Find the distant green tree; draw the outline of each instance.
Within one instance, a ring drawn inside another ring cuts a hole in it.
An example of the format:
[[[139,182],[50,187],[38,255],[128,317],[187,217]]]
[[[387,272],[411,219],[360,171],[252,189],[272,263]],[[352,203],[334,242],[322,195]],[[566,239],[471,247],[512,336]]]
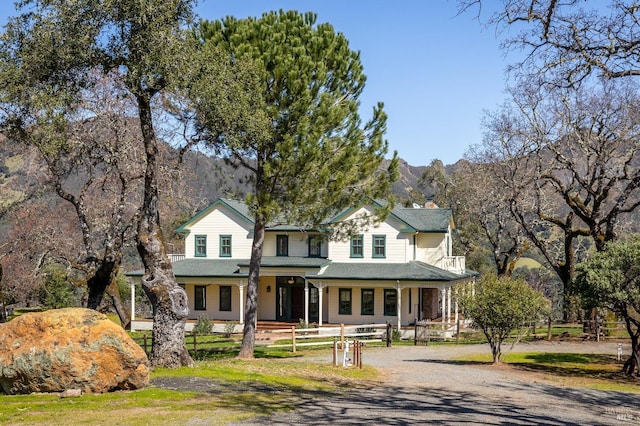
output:
[[[505,277],[498,277],[494,275],[484,275],[475,287],[475,294],[468,293],[462,300],[463,311],[466,316],[472,320],[474,327],[482,330],[486,337],[491,349],[494,364],[500,363],[502,357],[501,346],[504,340],[516,330],[518,341],[522,336],[523,331],[530,325],[539,321],[547,315],[550,307],[549,301],[539,292],[531,288],[524,280]]]
[[[45,266],[43,273],[44,279],[44,283],[40,290],[39,301],[44,308],[51,309],[56,309],[77,306],[79,305],[79,301],[72,283],[67,279],[67,275],[64,269],[60,265],[50,264]]]
[[[635,236],[628,242],[613,242],[606,244],[604,251],[593,253],[588,260],[578,265],[575,283],[577,289],[583,300],[585,308],[607,308],[624,319],[632,344],[632,354],[624,364],[623,371],[630,375],[636,372],[636,376],[640,376],[640,236]]]
[[[383,137],[386,127],[386,117],[381,104],[374,108],[372,119],[363,124],[359,114],[359,97],[364,87],[365,79],[359,53],[351,50],[345,37],[328,24],[316,24],[316,14],[280,11],[267,13],[260,18],[237,19],[230,16],[221,21],[201,23],[200,34],[203,50],[202,75],[191,82],[191,101],[196,105],[198,134],[222,156],[246,171],[252,188],[245,199],[255,221],[249,273],[242,346],[239,358],[253,358],[257,309],[257,288],[266,226],[282,220],[304,227],[316,226],[342,209],[378,198],[390,197],[390,184],[397,178],[398,164],[395,154],[386,170],[382,167],[389,147]],[[385,216],[394,201],[378,212],[378,219]]]

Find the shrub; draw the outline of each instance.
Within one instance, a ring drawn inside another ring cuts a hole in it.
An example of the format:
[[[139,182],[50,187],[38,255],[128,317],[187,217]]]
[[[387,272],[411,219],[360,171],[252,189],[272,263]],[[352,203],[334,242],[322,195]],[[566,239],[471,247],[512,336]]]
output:
[[[194,334],[203,335],[211,334],[213,329],[213,323],[206,315],[202,314],[199,317],[193,329]]]
[[[235,330],[235,327],[237,323],[236,321],[226,321],[224,325],[224,336],[227,338],[231,337],[231,336]]]

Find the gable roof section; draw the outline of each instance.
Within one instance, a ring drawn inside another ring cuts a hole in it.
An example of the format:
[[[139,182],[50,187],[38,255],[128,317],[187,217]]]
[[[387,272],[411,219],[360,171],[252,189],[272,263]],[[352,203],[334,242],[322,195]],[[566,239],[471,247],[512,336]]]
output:
[[[431,208],[408,208],[397,204],[390,213],[390,217],[396,220],[403,225],[402,232],[444,233],[448,231],[449,226],[454,227],[451,209]],[[253,226],[254,222],[249,210],[243,201],[219,198],[178,228],[175,232],[187,233],[192,225],[215,209],[224,206],[231,210],[242,220]],[[334,217],[327,220],[327,224],[338,223],[361,207],[354,207],[346,209]],[[303,231],[299,226],[291,225],[278,225],[267,227],[266,231]],[[384,206],[384,201],[371,201],[374,207]],[[313,231],[309,229],[305,231]]]
[[[222,206],[225,206],[233,212],[242,220],[253,226],[254,222],[251,216],[248,208],[244,202],[228,199],[219,198],[204,209],[199,212],[185,223],[176,229],[176,232],[181,233],[188,233],[191,226],[216,209]]]
[[[406,226],[401,232],[447,233],[449,226],[454,227],[452,213],[452,209],[430,208],[407,208],[397,204],[391,211],[389,216]],[[346,209],[336,216],[328,221],[330,224],[340,222],[361,207]],[[372,201],[373,207],[380,207],[384,205],[385,201]]]
[[[443,233],[447,232],[450,225],[453,229],[452,213],[452,209],[432,208],[408,208],[396,206],[391,212],[418,232],[433,233]]]

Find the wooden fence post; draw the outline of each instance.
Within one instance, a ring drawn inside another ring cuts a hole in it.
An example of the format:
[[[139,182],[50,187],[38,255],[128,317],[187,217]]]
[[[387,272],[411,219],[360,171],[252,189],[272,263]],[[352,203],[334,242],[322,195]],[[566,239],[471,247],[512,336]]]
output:
[[[143,342],[145,354],[149,355],[148,354],[147,341],[147,337],[146,333],[143,333]]]
[[[292,326],[291,331],[292,329],[292,350],[295,354],[296,350],[296,330],[295,326]]]
[[[341,349],[344,349],[345,341],[345,337],[344,324],[340,324],[340,335],[341,345]]]
[[[459,344],[460,334],[460,319],[458,319],[456,323],[456,344]]]
[[[192,332],[193,344],[194,358],[197,358],[197,334],[196,332]]]
[[[333,366],[336,367],[337,367],[337,358],[338,360],[337,353],[337,337],[334,336],[333,351]]]
[[[392,331],[390,330],[392,329],[391,324],[388,320],[387,322],[387,328],[386,343],[386,347],[391,347],[392,336],[391,335]]]

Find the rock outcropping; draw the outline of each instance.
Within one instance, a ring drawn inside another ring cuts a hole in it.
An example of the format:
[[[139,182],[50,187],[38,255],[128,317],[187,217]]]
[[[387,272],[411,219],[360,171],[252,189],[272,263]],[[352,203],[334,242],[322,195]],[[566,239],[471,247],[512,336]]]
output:
[[[93,310],[78,308],[67,308],[26,314],[0,326],[0,390],[7,394],[22,394],[36,392],[59,392],[69,389],[81,389],[83,393],[100,393],[115,390],[139,389],[148,385],[149,379],[148,361],[145,353],[128,335],[123,329],[111,321],[104,315]]]

